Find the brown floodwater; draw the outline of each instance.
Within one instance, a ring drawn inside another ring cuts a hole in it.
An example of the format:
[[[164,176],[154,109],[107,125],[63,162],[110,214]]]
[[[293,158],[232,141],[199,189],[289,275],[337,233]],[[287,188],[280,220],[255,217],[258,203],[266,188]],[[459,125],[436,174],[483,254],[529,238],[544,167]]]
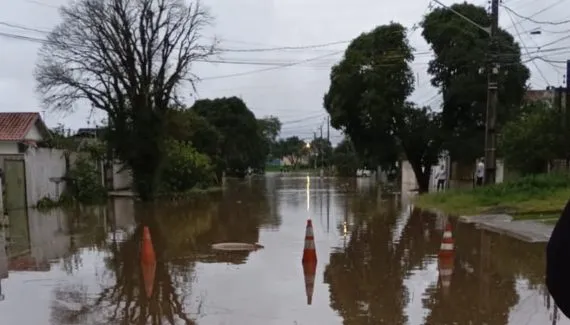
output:
[[[471,226],[419,211],[409,204],[409,198],[382,195],[369,179],[308,178],[304,175],[270,176],[246,181],[229,181],[225,191],[189,201],[140,205],[126,199],[114,199],[107,206],[43,213],[35,210],[10,212],[10,224],[2,231],[0,255],[0,325],[123,324],[277,325],[452,324],[464,325],[549,324],[570,324],[555,308],[544,286],[544,245],[524,243],[511,238],[477,230]],[[316,270],[301,263],[307,218],[312,218],[317,258]],[[252,251],[213,251],[210,245],[221,242],[259,243],[265,247]],[[454,244],[451,254],[438,256],[444,231],[450,221]]]

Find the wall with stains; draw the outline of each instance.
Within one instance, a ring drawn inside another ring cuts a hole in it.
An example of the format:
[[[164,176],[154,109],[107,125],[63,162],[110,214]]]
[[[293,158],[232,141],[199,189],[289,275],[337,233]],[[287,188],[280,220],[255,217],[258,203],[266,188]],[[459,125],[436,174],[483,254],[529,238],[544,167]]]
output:
[[[63,154],[63,150],[44,148],[30,148],[24,156],[26,169],[27,197],[27,203],[30,207],[35,206],[40,199],[47,197],[57,200],[65,188],[65,183],[61,182],[57,185],[57,179],[65,176],[65,159]],[[76,155],[72,155],[70,163],[73,164]]]

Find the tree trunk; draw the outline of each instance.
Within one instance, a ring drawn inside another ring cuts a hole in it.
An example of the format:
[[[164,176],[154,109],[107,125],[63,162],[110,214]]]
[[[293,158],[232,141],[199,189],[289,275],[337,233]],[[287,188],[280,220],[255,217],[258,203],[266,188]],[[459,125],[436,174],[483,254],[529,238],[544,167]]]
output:
[[[409,161],[410,164],[414,172],[418,188],[419,193],[425,193],[429,192],[429,184],[431,173],[431,166],[425,167],[425,171],[422,171],[422,164],[419,162]]]
[[[427,172],[421,174],[420,176],[416,175],[416,181],[417,179],[419,193],[428,193],[429,191],[429,184],[431,173],[431,171],[425,171]]]
[[[156,175],[152,175],[156,173],[145,171],[137,171],[133,170],[134,187],[140,199],[144,202],[152,201],[155,197],[157,192],[158,182],[154,180],[157,179]]]

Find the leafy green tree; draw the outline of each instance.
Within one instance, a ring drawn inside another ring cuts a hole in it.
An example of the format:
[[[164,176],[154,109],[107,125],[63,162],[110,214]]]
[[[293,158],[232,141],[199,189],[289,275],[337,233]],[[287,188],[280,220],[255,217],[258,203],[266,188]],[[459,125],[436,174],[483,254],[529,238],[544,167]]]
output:
[[[269,116],[258,120],[258,124],[261,132],[264,138],[271,142],[275,142],[280,133],[282,125],[280,121],[277,117],[273,116]]]
[[[221,158],[219,164],[219,168],[227,171],[228,175],[243,176],[248,167],[259,169],[264,169],[267,152],[264,139],[259,129],[258,123],[253,112],[250,111],[242,100],[236,97],[223,98],[199,100],[190,108],[198,115],[202,117],[218,130],[221,136],[220,147],[219,153]]]
[[[293,166],[297,166],[301,162],[302,158],[307,156],[309,153],[309,148],[307,148],[305,141],[296,136],[293,136],[285,139],[281,139],[278,143],[277,148],[278,146],[277,152],[281,158],[287,158]]]
[[[441,115],[433,111],[428,107],[418,108],[411,104],[404,106],[400,113],[395,115],[395,122],[394,133],[402,150],[410,164],[414,172],[418,184],[418,188],[421,193],[429,191],[429,184],[431,173],[431,167],[437,164],[442,149],[443,137],[441,130]]]
[[[101,203],[106,198],[107,194],[106,190],[101,183],[101,174],[97,168],[97,164],[90,157],[84,156],[80,156],[75,162],[69,173],[69,177],[72,181],[68,183],[64,197],[68,195],[73,199],[80,203],[87,204]]]
[[[450,8],[438,8],[426,15],[422,23],[423,30],[422,34],[435,53],[435,58],[430,61],[428,71],[432,76],[432,85],[440,89],[443,96],[442,128],[446,135],[445,146],[454,161],[471,162],[477,157],[482,157],[484,150],[484,140],[487,94],[487,75],[486,68],[490,53],[501,53],[494,58],[499,65],[498,73],[499,101],[497,119],[497,127],[501,126],[510,118],[516,115],[524,95],[526,83],[530,75],[529,71],[521,61],[519,47],[510,34],[504,30],[499,30],[495,43],[491,46],[489,35],[452,11],[458,12],[481,26],[490,26],[490,17],[485,8],[466,3],[452,5]]]
[[[321,166],[322,163],[325,166],[330,166],[331,164],[333,150],[332,145],[328,139],[322,138],[317,138],[312,140],[310,144],[310,148],[312,153],[310,161],[310,165],[314,165],[316,158],[316,165]]]
[[[265,117],[257,120],[258,124],[259,132],[261,132],[261,135],[265,142],[267,148],[268,154],[271,158],[275,158],[274,156],[276,148],[277,137],[279,136],[281,129],[282,125],[280,121],[277,117],[273,116],[268,116],[270,117]]]
[[[151,200],[158,190],[161,170],[164,158],[165,118],[170,106],[175,100],[175,92],[182,82],[195,80],[191,70],[192,63],[211,55],[214,49],[201,43],[201,30],[211,22],[208,12],[200,6],[198,1],[185,2],[180,0],[104,0],[100,1],[77,0],[59,10],[63,21],[50,32],[40,52],[36,72],[37,88],[48,108],[72,110],[75,103],[82,100],[90,103],[92,107],[108,114],[111,133],[109,137],[116,155],[129,166],[133,173],[135,187],[142,201]]]
[[[419,108],[405,101],[413,90],[413,75],[409,64],[413,59],[412,50],[408,43],[404,28],[398,24],[393,24],[378,27],[370,33],[361,35],[350,44],[341,63],[334,67],[331,73],[331,85],[329,91],[325,96],[325,107],[331,116],[333,126],[344,130],[349,136],[362,161],[369,167],[373,167],[375,161],[387,170],[392,168],[403,152],[414,170],[420,191],[425,193],[429,188],[431,166],[437,162],[441,149],[440,116],[426,108]]]
[[[334,148],[332,156],[332,162],[336,169],[337,174],[340,176],[352,176],[352,177],[356,175],[356,170],[360,167],[360,163],[358,158],[357,153],[350,139],[345,138]]]
[[[167,116],[167,125],[169,138],[191,144],[199,153],[206,154],[209,158],[218,179],[220,180],[224,169],[221,154],[222,135],[218,129],[214,126],[205,118],[199,115],[193,110],[182,107],[175,107],[170,110]]]
[[[509,122],[504,126],[499,140],[500,148],[504,156],[509,167],[513,167],[523,174],[541,173],[546,172],[549,161],[559,158],[565,158],[568,152],[562,125],[562,120],[563,116],[560,111],[552,108],[542,103],[534,103],[524,108],[524,112],[516,119]]]
[[[406,30],[402,25],[395,23],[380,26],[368,33],[364,33],[352,41],[345,52],[343,60],[332,68],[330,77],[331,83],[330,87],[324,98],[324,106],[331,117],[331,123],[333,127],[340,129],[351,138],[357,152],[362,157],[375,165],[390,166],[398,159],[398,145],[393,133],[393,117],[400,112],[405,104],[406,99],[413,91],[413,73],[409,64],[413,59],[412,49],[406,37]]]
[[[184,192],[196,187],[201,188],[205,188],[213,184],[215,179],[214,169],[210,162],[210,158],[206,155],[197,151],[190,143],[186,143],[174,140],[167,141],[167,157],[162,178],[162,182],[164,189],[167,193]]]

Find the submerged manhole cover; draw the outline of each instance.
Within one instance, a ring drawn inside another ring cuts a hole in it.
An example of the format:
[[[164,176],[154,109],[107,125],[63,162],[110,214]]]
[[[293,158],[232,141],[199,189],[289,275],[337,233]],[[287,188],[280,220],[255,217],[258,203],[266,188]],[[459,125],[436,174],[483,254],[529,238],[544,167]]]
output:
[[[218,243],[212,245],[212,249],[216,250],[229,251],[252,251],[257,250],[263,248],[263,246],[259,244],[239,243]]]

